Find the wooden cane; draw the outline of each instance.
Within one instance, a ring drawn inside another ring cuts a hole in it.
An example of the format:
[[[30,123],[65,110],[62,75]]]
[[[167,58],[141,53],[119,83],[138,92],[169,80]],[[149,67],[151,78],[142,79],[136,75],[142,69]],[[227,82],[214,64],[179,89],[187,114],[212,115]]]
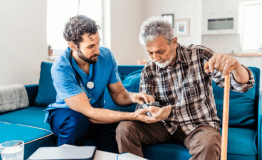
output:
[[[223,111],[223,115],[222,132],[222,144],[221,151],[222,149],[221,156],[220,160],[227,160],[227,152],[228,134],[228,128],[229,110],[229,100],[230,82],[230,74],[233,69],[237,66],[237,63],[233,65],[233,66],[229,68],[229,72],[228,73],[225,77],[224,82],[224,98]],[[209,67],[208,61],[204,67],[204,69],[208,69]]]

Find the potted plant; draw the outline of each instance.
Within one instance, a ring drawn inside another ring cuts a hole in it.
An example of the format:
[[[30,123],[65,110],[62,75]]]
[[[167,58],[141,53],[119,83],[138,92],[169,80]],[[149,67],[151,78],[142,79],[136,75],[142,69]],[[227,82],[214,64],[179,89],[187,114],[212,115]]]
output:
[[[48,56],[52,56],[53,52],[53,48],[52,50],[50,43],[48,46]]]

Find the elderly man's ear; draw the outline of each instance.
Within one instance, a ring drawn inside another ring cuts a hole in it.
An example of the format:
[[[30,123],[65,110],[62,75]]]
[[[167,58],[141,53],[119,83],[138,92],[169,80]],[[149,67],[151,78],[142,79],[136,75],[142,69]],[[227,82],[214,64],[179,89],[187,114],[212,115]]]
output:
[[[172,44],[175,49],[177,46],[177,37],[174,37],[172,40]]]

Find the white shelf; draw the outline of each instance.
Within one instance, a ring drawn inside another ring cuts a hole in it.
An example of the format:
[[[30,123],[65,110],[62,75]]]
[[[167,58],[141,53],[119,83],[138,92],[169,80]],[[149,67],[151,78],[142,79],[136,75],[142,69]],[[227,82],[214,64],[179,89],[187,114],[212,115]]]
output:
[[[50,60],[54,60],[60,56],[48,56],[49,61]]]

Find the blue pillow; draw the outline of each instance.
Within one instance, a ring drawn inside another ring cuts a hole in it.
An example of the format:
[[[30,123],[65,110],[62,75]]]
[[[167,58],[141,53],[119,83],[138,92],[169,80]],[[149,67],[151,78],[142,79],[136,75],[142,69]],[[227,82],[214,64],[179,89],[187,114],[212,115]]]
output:
[[[35,100],[34,105],[39,106],[43,106],[45,107],[52,103],[54,103],[56,100],[56,91],[53,85],[53,83],[51,75],[51,71],[52,63],[48,62],[43,62],[41,63],[41,67],[40,78],[39,83],[37,96]]]
[[[245,93],[240,93],[232,91],[230,91],[229,108],[229,126],[232,127],[244,127],[251,128],[256,126],[255,121],[255,102],[255,98],[256,82],[255,85],[249,90]],[[223,108],[223,103],[224,89],[217,86],[215,82],[213,81],[212,85],[213,87],[213,91],[215,99],[218,117],[222,120]],[[256,79],[254,71],[250,69],[253,73],[254,74],[254,78]]]
[[[127,91],[132,92],[139,92],[139,88],[140,82],[141,73],[142,69],[133,72],[125,76],[124,80],[122,80],[122,83],[124,87],[125,87]],[[109,93],[107,88],[106,88],[104,96],[105,100],[105,104],[104,108],[113,110],[120,111],[134,112],[137,104],[133,104],[130,106],[126,107],[122,107],[115,104],[111,98],[110,94]]]

